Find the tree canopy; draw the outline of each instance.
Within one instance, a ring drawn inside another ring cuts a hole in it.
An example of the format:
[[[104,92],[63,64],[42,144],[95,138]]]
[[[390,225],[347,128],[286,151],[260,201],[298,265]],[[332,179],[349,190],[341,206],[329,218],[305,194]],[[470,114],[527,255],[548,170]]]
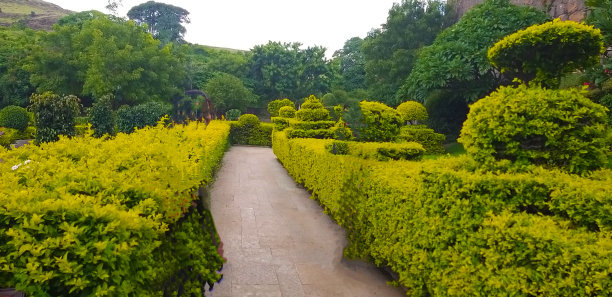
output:
[[[189,13],[187,10],[179,7],[163,3],[152,1],[148,1],[148,2],[132,7],[127,14],[130,19],[134,20],[139,24],[148,24],[148,30],[156,39],[161,40],[163,44],[170,42],[181,43],[185,42],[183,38],[186,30],[183,24],[191,22],[188,17]]]

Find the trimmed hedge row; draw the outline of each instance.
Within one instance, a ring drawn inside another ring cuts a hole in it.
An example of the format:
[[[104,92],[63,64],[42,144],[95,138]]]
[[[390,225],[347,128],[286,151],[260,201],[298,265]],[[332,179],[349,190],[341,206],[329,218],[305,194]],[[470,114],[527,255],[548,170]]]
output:
[[[398,283],[407,289],[407,296],[604,296],[612,290],[612,280],[608,275],[612,263],[612,170],[598,170],[588,177],[581,177],[554,170],[534,168],[524,173],[477,171],[477,163],[467,157],[446,157],[420,162],[396,161],[392,164],[332,154],[324,148],[334,140],[290,139],[282,132],[273,133],[273,150],[295,181],[304,185],[323,206],[328,214],[346,229],[349,243],[344,255],[371,260],[376,264],[388,266],[399,275]]]
[[[421,144],[425,149],[427,154],[443,154],[445,151],[443,145],[443,143],[446,137],[444,134],[437,133],[432,129],[428,128],[424,125],[410,125],[401,127],[400,133],[397,139],[398,142],[416,142]]]
[[[329,153],[340,155],[350,155],[365,159],[372,159],[380,161],[399,160],[419,160],[425,152],[425,150],[421,144],[415,142],[403,143],[388,143],[366,142],[342,141],[337,140],[327,144],[324,146]]]
[[[201,295],[205,283],[214,284],[222,276],[216,272],[222,267],[223,260],[217,253],[218,240],[210,214],[197,194],[199,187],[208,185],[226,149],[230,126],[224,122],[214,121],[206,127],[199,122],[167,129],[161,125],[138,130],[129,135],[119,133],[112,141],[89,137],[69,139],[61,135],[59,141],[10,151],[0,148],[0,243],[0,287],[14,287],[30,296],[158,296],[183,291],[185,295],[193,294]]]
[[[233,145],[247,145],[266,146],[271,147],[271,137],[274,126],[270,123],[261,123],[255,126],[244,125],[238,122],[230,122],[231,127],[230,134],[230,143]]]

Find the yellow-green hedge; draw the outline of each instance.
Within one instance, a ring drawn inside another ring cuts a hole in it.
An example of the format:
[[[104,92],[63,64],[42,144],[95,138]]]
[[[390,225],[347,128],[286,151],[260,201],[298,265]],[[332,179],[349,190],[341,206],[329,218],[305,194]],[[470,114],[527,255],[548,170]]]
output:
[[[310,190],[331,217],[346,229],[350,245],[345,251],[346,256],[368,259],[379,265],[388,266],[399,275],[398,283],[407,289],[407,296],[606,296],[612,289],[612,280],[609,276],[612,256],[612,170],[598,170],[588,177],[580,177],[553,170],[535,168],[526,173],[494,172],[478,171],[478,164],[467,156],[449,157],[419,162],[407,161],[380,162],[328,153],[324,147],[334,140],[288,139],[283,132],[273,133],[273,150],[293,178]]]
[[[213,283],[221,277],[216,271],[222,267],[223,261],[217,252],[218,239],[209,212],[204,209],[197,193],[199,187],[208,185],[227,147],[229,124],[213,120],[206,128],[202,123],[191,123],[185,126],[144,128],[129,135],[119,133],[112,141],[88,137],[69,139],[61,136],[59,141],[10,151],[0,148],[0,243],[0,287],[15,287],[30,296],[161,296],[165,290],[170,293],[178,291],[178,285],[184,285],[185,294],[200,294],[205,283]]]

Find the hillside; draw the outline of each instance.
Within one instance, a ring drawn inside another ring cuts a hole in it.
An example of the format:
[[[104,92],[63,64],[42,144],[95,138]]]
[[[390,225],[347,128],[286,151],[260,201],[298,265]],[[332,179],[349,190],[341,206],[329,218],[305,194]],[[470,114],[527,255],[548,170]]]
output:
[[[0,25],[5,26],[9,26],[19,21],[23,20],[28,27],[36,29],[50,30],[53,24],[57,22],[57,20],[71,13],[71,11],[62,8],[54,4],[39,0],[2,0],[0,3]]]

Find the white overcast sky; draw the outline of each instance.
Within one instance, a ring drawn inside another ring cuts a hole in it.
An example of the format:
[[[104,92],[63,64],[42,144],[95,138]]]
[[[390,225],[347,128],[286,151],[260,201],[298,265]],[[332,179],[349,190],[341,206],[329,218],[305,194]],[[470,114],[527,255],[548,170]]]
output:
[[[181,7],[189,11],[191,23],[186,25],[187,30],[185,38],[188,42],[206,45],[248,50],[254,46],[272,41],[291,42],[299,42],[307,46],[319,45],[327,48],[327,56],[330,57],[334,51],[341,48],[346,40],[354,36],[365,37],[368,32],[386,22],[387,15],[394,2],[400,2],[401,0],[239,0],[157,0],[157,1]],[[105,9],[107,0],[45,0],[73,11],[97,10],[108,13]],[[145,0],[123,0],[118,14],[123,17],[131,7],[147,1]]]

